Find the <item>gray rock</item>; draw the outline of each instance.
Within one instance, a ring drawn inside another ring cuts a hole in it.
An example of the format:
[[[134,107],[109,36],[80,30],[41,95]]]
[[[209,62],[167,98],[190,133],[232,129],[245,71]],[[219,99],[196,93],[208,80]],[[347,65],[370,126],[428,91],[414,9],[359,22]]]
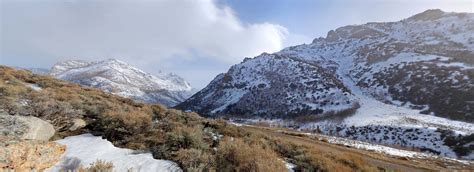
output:
[[[8,140],[19,140],[23,139],[32,140],[42,140],[46,141],[50,139],[54,135],[55,131],[53,125],[41,119],[35,117],[29,116],[12,115],[0,114],[0,132],[3,137],[1,138]]]

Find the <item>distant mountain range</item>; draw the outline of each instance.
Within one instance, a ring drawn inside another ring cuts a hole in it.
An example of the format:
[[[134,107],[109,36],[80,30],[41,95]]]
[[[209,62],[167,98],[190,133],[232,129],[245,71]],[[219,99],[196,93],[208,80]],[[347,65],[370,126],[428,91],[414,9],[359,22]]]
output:
[[[143,71],[124,62],[114,59],[110,59],[102,61],[89,61],[73,60],[61,62],[54,65],[51,70],[37,69],[33,69],[33,72],[44,74],[48,74],[60,79],[71,81],[82,85],[99,88],[105,91],[121,96],[134,99],[142,102],[153,103],[159,103],[171,107],[183,101],[193,93],[193,90],[189,83],[177,75],[170,73],[159,73],[155,75],[150,74]]]
[[[424,12],[396,22],[369,23],[361,25],[351,25],[329,31],[325,38],[317,38],[311,43],[286,48],[279,52],[271,54],[265,53],[253,58],[248,58],[230,68],[227,73],[220,74],[205,88],[177,106],[181,109],[195,111],[203,115],[214,117],[226,117],[253,120],[263,120],[304,129],[317,129],[324,133],[389,144],[420,148],[449,156],[455,156],[454,149],[473,149],[474,140],[459,141],[474,134],[474,13],[449,13],[438,10],[428,10]],[[451,145],[445,142],[448,134],[442,130],[450,130],[463,135],[458,138],[459,145]],[[455,151],[457,155],[474,157],[474,153],[467,152]],[[385,133],[384,137],[376,133]]]

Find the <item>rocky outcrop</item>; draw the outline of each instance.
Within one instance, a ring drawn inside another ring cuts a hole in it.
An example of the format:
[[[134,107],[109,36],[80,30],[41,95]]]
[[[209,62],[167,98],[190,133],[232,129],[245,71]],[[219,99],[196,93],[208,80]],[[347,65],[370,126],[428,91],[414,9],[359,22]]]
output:
[[[42,171],[47,168],[51,167],[59,161],[61,156],[65,151],[66,146],[53,142],[38,141],[32,140],[25,140],[1,147],[0,148],[0,169],[6,170],[8,169],[16,171]]]
[[[45,121],[35,117],[29,116],[12,115],[0,114],[0,169],[4,170],[8,169],[16,171],[41,171],[53,165],[58,162],[60,157],[65,150],[65,146],[52,142],[47,141],[54,135],[55,131],[52,125]]]

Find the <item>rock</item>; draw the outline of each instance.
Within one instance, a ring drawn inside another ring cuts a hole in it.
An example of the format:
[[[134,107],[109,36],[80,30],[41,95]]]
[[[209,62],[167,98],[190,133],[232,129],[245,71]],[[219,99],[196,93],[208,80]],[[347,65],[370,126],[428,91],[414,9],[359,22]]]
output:
[[[6,170],[7,169],[11,169],[15,171],[41,171],[54,165],[60,160],[61,155],[65,152],[66,146],[53,142],[40,141],[34,140],[25,140],[8,145],[0,147],[0,169]]]
[[[0,133],[3,139],[12,140],[28,139],[29,140],[43,140],[45,141],[50,139],[54,135],[55,131],[53,125],[41,119],[34,117],[30,116],[10,115],[4,114],[0,114]]]
[[[46,141],[48,140],[54,135],[55,131],[53,125],[41,119],[35,117],[29,116],[18,116],[18,117],[23,119],[29,127],[29,130],[23,135],[23,139],[34,140],[42,140]]]
[[[70,131],[74,131],[82,128],[86,126],[86,122],[84,120],[77,118],[75,119],[73,119],[73,124],[69,129]]]
[[[9,170],[16,171],[41,171],[52,166],[58,162],[61,156],[65,151],[66,146],[53,142],[47,142],[55,133],[53,126],[49,123],[36,117],[15,115],[0,114],[0,171],[5,171]]]

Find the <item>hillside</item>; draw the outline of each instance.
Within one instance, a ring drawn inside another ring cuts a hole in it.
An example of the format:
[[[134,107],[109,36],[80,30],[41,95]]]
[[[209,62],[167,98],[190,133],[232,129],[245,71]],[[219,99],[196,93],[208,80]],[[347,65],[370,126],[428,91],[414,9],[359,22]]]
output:
[[[166,108],[160,105],[144,104],[104,92],[98,89],[86,87],[45,76],[36,75],[24,70],[17,70],[0,65],[0,113],[7,113],[1,115],[0,122],[9,126],[2,125],[0,131],[7,136],[15,136],[11,133],[21,134],[18,122],[7,122],[11,118],[37,118],[51,124],[55,130],[54,135],[50,140],[55,140],[52,148],[61,150],[41,155],[44,162],[48,158],[53,158],[46,164],[38,164],[42,169],[57,163],[58,154],[64,152],[66,160],[88,166],[87,162],[100,157],[115,156],[116,170],[123,170],[131,162],[120,158],[132,151],[133,157],[128,157],[134,161],[139,160],[150,163],[139,168],[169,171],[177,170],[162,169],[166,162],[169,166],[170,160],[177,163],[184,171],[201,170],[229,170],[233,169],[267,171],[287,171],[285,164],[294,170],[327,171],[374,171],[378,169],[393,170],[409,169],[428,170],[470,169],[473,165],[469,163],[449,160],[438,157],[421,158],[413,157],[416,161],[404,161],[386,154],[360,150],[351,150],[344,146],[332,145],[332,149],[345,151],[330,152],[324,151],[329,144],[317,140],[301,142],[301,139],[287,139],[292,136],[277,135],[245,127],[240,127],[221,120],[205,119],[196,114]],[[1,137],[0,152],[29,149],[43,150],[33,145],[31,140],[26,143],[19,138]],[[21,162],[8,154],[0,153],[0,168],[21,168],[12,164],[32,160],[34,154],[23,154]],[[94,143],[96,147],[88,149],[83,143]],[[136,151],[114,148],[111,144],[123,148],[133,149]],[[85,125],[79,125],[77,121],[84,121]],[[150,160],[149,155],[160,160]],[[102,151],[95,157],[95,151]],[[82,133],[92,133],[98,137]],[[55,170],[62,165],[56,164]],[[142,163],[138,162],[133,166],[138,166]],[[9,127],[18,128],[13,131]],[[75,152],[77,148],[81,148],[79,152]],[[62,144],[69,145],[65,148]],[[2,127],[8,127],[4,131]]]
[[[474,13],[448,13],[438,10],[428,10],[424,12],[396,22],[369,23],[361,25],[351,25],[329,31],[326,38],[316,38],[312,43],[285,48],[279,52],[271,54],[265,53],[253,58],[247,58],[242,62],[231,67],[227,73],[220,74],[205,88],[176,107],[180,109],[194,111],[210,117],[225,117],[255,121],[266,121],[276,125],[292,127],[307,130],[317,130],[323,133],[378,143],[406,147],[413,147],[444,156],[472,159],[474,155],[472,146],[474,129],[473,119],[474,97]]]

